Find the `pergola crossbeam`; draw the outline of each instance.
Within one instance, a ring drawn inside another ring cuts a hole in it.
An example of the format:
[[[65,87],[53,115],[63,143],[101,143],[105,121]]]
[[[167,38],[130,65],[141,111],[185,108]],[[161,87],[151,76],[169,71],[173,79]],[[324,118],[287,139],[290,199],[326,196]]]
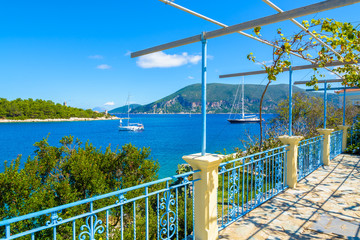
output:
[[[255,27],[267,25],[283,21],[288,19],[300,17],[305,16],[311,14],[346,6],[354,4],[360,2],[360,0],[328,0],[321,2],[280,13],[234,25],[224,28],[204,33],[204,38],[209,39],[214,38],[249,29],[255,28]],[[172,42],[160,45],[143,50],[132,53],[131,56],[132,58],[177,47],[201,41],[202,35],[197,35],[182,39]]]
[[[265,74],[266,72],[266,70],[258,70],[260,71],[255,71],[239,73],[229,74],[224,75],[220,75],[219,78],[226,78],[244,76],[256,75]],[[313,64],[309,65],[305,65],[297,66],[292,67],[292,71],[297,70],[303,70],[315,68],[322,68],[325,66],[319,66],[319,64]],[[342,65],[351,64],[354,62],[350,62],[346,63],[338,61],[334,61],[325,65],[327,67],[341,66]],[[283,71],[289,71],[289,68],[283,68]]]
[[[166,4],[174,7],[178,9],[200,18],[204,20],[208,21],[224,28],[229,27],[229,26],[225,24],[208,17],[196,12],[184,7],[177,4],[168,0],[158,0]],[[241,31],[236,32],[244,36],[252,39],[262,43],[278,49],[281,49],[281,47],[275,45],[270,42],[260,38],[254,36],[250,34]],[[290,54],[306,60],[310,60],[306,58],[305,58],[299,54],[294,52],[290,51]]]
[[[326,88],[320,88],[316,90],[314,89],[307,89],[305,90],[310,92],[314,91],[318,91],[333,90],[342,90],[347,89],[345,90],[352,89],[359,89],[360,91],[360,88],[356,87],[333,87],[335,88],[330,88],[324,89]]]
[[[208,17],[196,12],[184,7],[169,0],[158,0],[168,5],[169,5],[195,16],[225,28],[229,26],[225,24]],[[274,44],[270,42],[254,36],[249,34],[242,31],[240,31],[236,32],[244,36],[252,39],[278,49],[281,49],[281,47]],[[315,62],[312,60],[292,51],[289,52],[289,53],[304,60],[308,61],[314,64]],[[326,67],[323,68],[327,70],[341,78],[341,76],[337,73]],[[263,0],[266,1],[268,0]]]
[[[304,27],[303,25],[293,18],[290,18],[292,19],[288,19],[296,25],[301,29],[318,41],[320,44],[324,46],[336,55],[342,60],[343,58],[339,53],[330,46],[327,44],[313,33]],[[283,11],[283,10],[270,1],[268,0],[263,0],[263,2],[264,2],[274,9],[280,13],[285,11]]]
[[[341,79],[329,79],[327,80],[320,80],[316,82],[319,83],[326,83],[324,82],[331,83],[335,83],[344,81]],[[294,85],[301,85],[306,84],[311,81],[309,80],[305,81],[298,81],[294,82]]]

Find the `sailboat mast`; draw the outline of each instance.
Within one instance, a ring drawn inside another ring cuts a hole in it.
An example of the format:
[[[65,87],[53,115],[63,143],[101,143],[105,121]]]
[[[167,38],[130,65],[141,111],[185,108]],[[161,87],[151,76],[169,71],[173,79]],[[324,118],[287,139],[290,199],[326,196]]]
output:
[[[244,77],[243,75],[242,84],[242,119],[244,119],[245,118],[244,113]]]
[[[128,114],[128,127],[130,125],[129,120],[130,122],[129,111],[130,111],[129,104],[129,97],[131,96],[128,96],[127,105],[128,103],[128,112],[127,110]]]

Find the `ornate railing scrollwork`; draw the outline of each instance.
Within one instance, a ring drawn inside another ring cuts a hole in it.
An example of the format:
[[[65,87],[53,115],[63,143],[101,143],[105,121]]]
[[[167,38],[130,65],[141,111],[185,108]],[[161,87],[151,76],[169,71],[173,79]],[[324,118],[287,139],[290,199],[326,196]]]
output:
[[[61,218],[57,215],[62,212],[60,209],[59,211],[53,212],[50,214],[45,214],[48,216],[50,215],[50,220],[46,222],[46,226],[54,225],[57,224],[62,221],[62,218]]]
[[[275,162],[275,188],[277,192],[281,191],[283,188],[282,173],[283,175],[282,165],[283,161],[281,157],[279,156],[277,156]]]
[[[264,175],[263,177],[264,171],[264,163],[263,161],[259,161],[255,163],[255,201],[256,203],[260,203],[263,196],[264,195],[263,193]]]
[[[160,231],[160,235],[161,239],[170,239],[175,234],[176,230],[175,222],[177,217],[174,211],[172,211],[171,206],[175,205],[176,201],[173,194],[171,194],[170,190],[163,192],[163,196],[160,200],[160,210],[164,210],[165,211],[162,215],[160,219],[160,226],[161,230]]]
[[[229,210],[229,216],[231,219],[235,219],[239,211],[239,207],[238,206],[235,202],[235,195],[239,193],[238,184],[239,183],[237,183],[239,179],[238,174],[236,170],[231,171],[231,172],[229,181],[231,185],[230,184],[229,193],[229,202],[231,206],[231,207]]]
[[[102,221],[98,219],[96,214],[94,214],[92,215],[87,217],[86,220],[86,225],[82,225],[80,228],[81,232],[82,231],[79,235],[79,240],[85,240],[88,236],[89,238],[89,240],[94,240],[95,238],[95,234],[102,234],[105,230],[104,226],[102,226]]]

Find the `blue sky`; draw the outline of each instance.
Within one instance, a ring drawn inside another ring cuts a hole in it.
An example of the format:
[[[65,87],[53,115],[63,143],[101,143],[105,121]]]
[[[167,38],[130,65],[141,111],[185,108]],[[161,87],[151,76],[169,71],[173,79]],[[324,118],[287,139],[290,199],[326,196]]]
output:
[[[154,56],[140,59],[131,59],[128,53],[219,28],[219,27],[167,5],[157,0],[124,1],[107,0],[99,1],[89,0],[35,1],[16,0],[2,2],[0,9],[0,79],[2,86],[1,97],[10,99],[21,98],[40,98],[61,103],[67,101],[69,105],[82,108],[105,107],[109,109],[124,105],[129,93],[133,102],[144,104],[149,103],[193,83],[200,83],[200,57],[201,45],[198,43],[169,50]],[[252,52],[260,59],[265,61],[271,59],[272,48],[237,34],[209,40],[208,82],[238,83],[240,79],[236,78],[224,80],[219,80],[218,75],[244,71],[259,70],[260,66],[247,61],[246,55]],[[224,0],[220,1],[190,0],[176,0],[176,3],[184,6],[229,25],[235,24],[275,13],[275,11],[260,0],[246,1]],[[354,5],[305,17],[297,20],[326,17],[342,21],[360,23],[360,4]],[[263,27],[262,35],[270,40],[274,37],[277,28],[282,27],[287,34],[298,32],[297,28],[290,21]],[[306,0],[301,1],[276,0],[272,1],[286,11],[320,1]],[[246,77],[246,83],[262,84],[265,76]],[[295,80],[305,80],[310,70],[295,72],[294,76]],[[278,79],[278,83],[286,83],[288,74],[284,74]],[[307,63],[293,58],[294,65]]]

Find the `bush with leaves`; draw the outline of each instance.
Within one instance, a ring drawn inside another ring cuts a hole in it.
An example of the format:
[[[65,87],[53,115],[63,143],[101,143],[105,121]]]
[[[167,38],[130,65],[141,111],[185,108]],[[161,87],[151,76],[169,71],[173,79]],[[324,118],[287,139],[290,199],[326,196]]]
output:
[[[347,139],[348,144],[347,148],[345,151],[345,152],[353,154],[360,155],[360,115],[358,115],[354,118],[354,122],[351,128],[348,132],[348,141]]]
[[[46,138],[36,144],[35,157],[27,159],[24,168],[20,168],[20,157],[5,165],[5,171],[0,174],[0,221],[54,207],[99,195],[149,182],[158,179],[159,162],[149,159],[150,151],[147,147],[139,149],[130,144],[125,145],[120,149],[113,151],[108,147],[104,152],[89,143],[83,144],[71,136],[62,138],[60,147],[50,146]],[[13,233],[20,232],[44,225],[50,219],[44,215],[36,220],[22,221],[12,225]],[[60,214],[63,219],[75,216],[86,212],[89,208],[88,204],[84,204],[77,207],[70,208]],[[57,239],[69,239],[72,235],[71,224],[59,226]],[[108,198],[96,202],[96,207],[114,204],[116,198]],[[118,226],[120,215],[116,208],[112,213],[111,222],[114,227]],[[52,236],[52,229],[35,234],[37,238],[42,239]],[[127,198],[131,198],[143,194],[142,189],[128,193]],[[144,216],[144,211],[139,211],[139,215]],[[144,205],[139,205],[139,209],[144,209]],[[1,228],[0,238],[4,232]],[[138,223],[139,228],[145,227]],[[78,231],[81,221],[77,225]],[[156,210],[152,209],[150,215]]]
[[[323,128],[324,124],[324,103],[323,98],[306,96],[305,94],[301,93],[296,93],[293,97],[293,112],[292,116],[293,134],[298,136],[302,136],[306,138],[314,137],[319,135],[318,128]],[[329,102],[327,104],[327,128],[337,129],[338,125],[342,125],[343,119],[343,109],[336,106],[333,103]],[[283,123],[285,128],[286,128],[289,122],[289,100],[284,100],[278,104],[276,112],[280,116],[272,120],[272,123]],[[359,108],[348,103],[345,110],[345,117],[346,115],[345,124],[351,124],[352,120],[359,112]]]

